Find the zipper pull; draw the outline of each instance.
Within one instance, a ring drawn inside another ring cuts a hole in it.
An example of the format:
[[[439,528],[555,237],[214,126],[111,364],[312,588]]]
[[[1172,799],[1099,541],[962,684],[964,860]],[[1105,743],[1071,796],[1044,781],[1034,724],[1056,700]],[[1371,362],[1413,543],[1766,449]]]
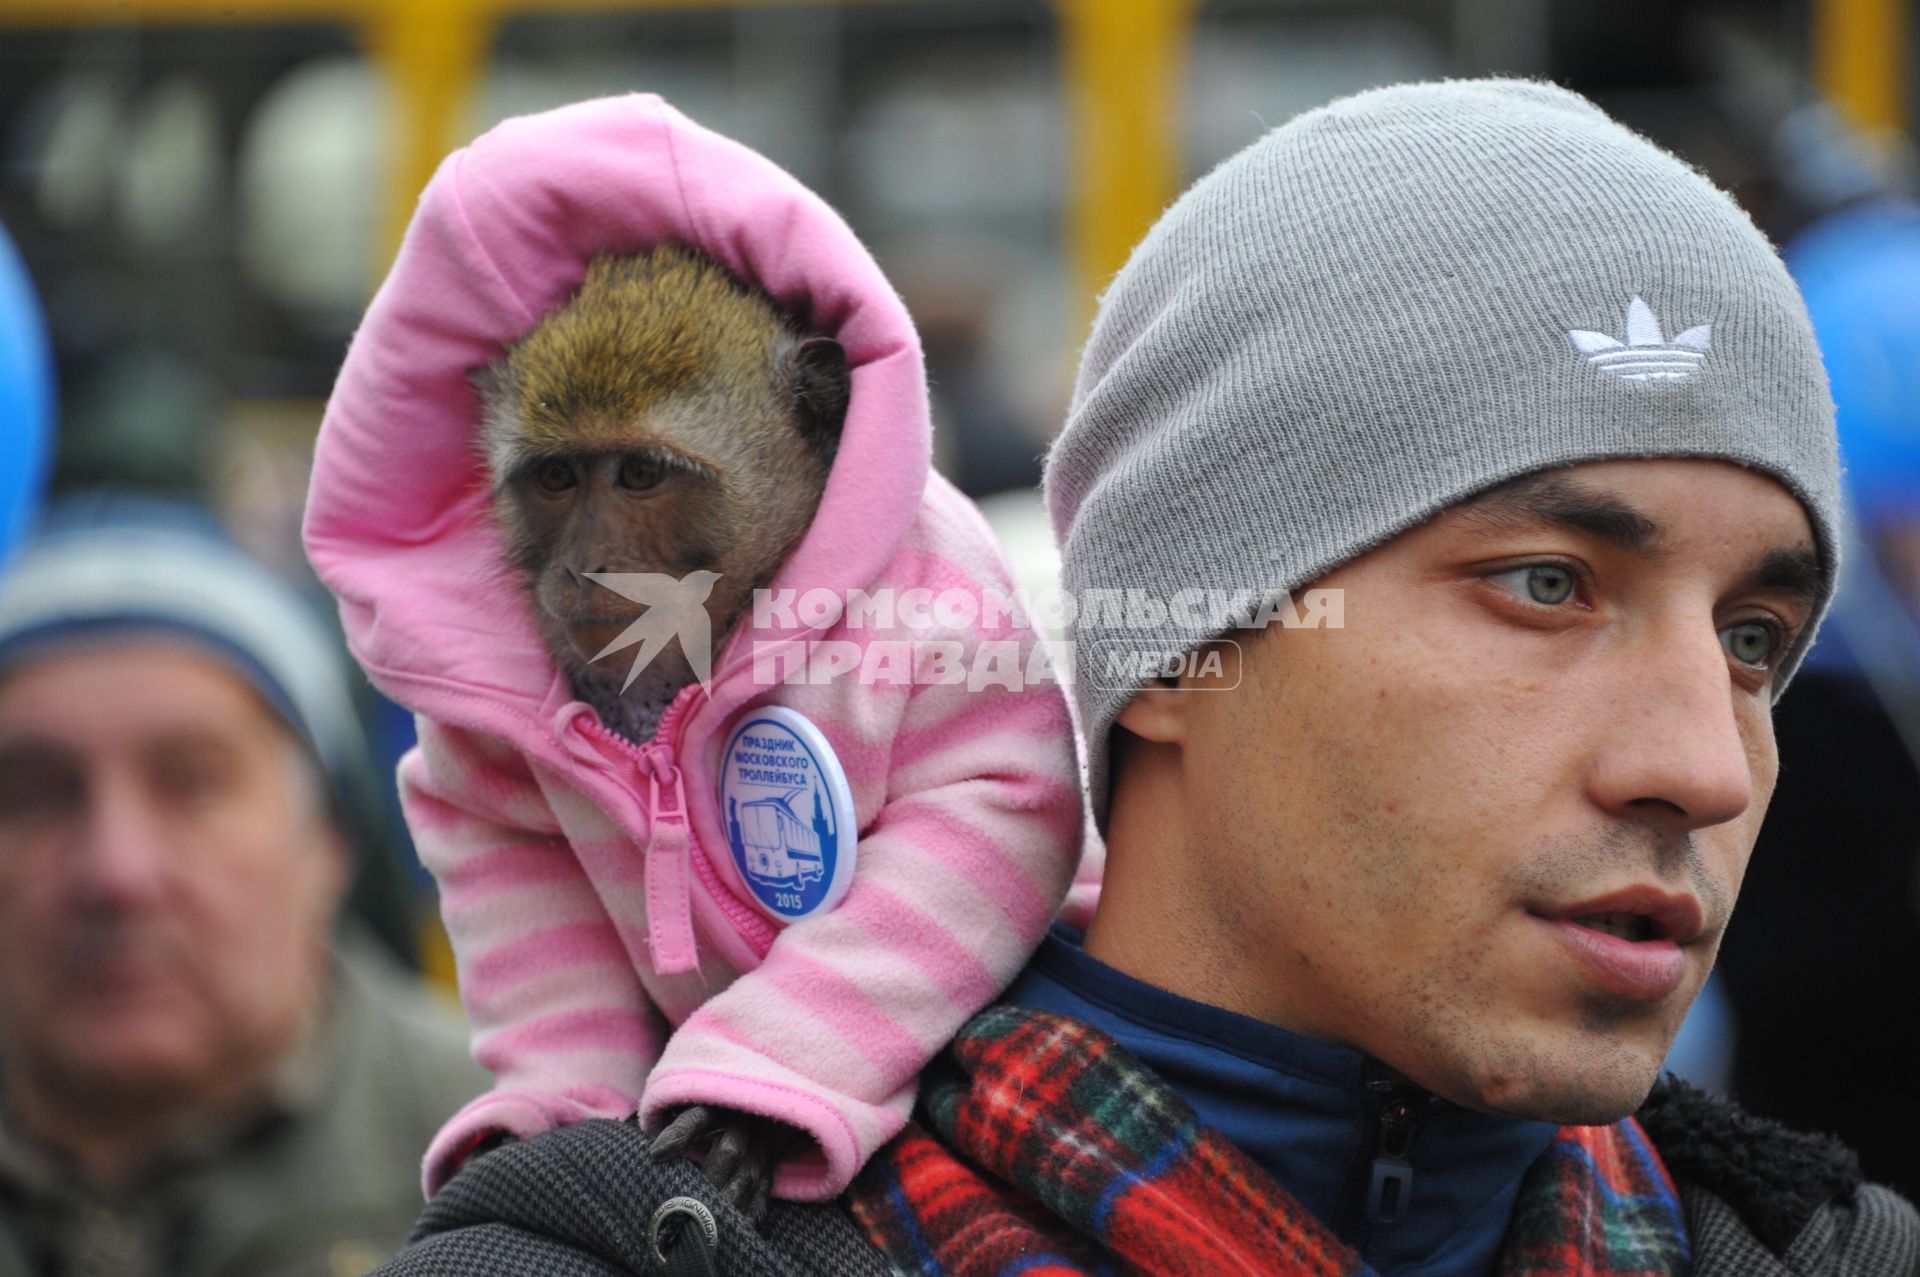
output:
[[[1416,1100],[1400,1095],[1389,1100],[1381,1110],[1370,1184],[1366,1204],[1366,1219],[1375,1226],[1391,1226],[1403,1218],[1408,1207],[1413,1179],[1413,1169],[1407,1156],[1418,1128],[1420,1112]]]
[[[644,755],[648,781],[650,827],[644,863],[650,958],[657,974],[674,975],[696,970],[698,963],[691,916],[691,882],[690,839],[681,774],[673,764],[671,748],[658,746]]]

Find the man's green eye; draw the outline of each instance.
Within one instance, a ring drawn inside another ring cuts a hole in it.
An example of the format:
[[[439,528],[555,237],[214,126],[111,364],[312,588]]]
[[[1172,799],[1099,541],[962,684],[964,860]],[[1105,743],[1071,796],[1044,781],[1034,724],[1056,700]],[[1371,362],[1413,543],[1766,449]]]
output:
[[[1534,601],[1544,604],[1557,604],[1565,601],[1572,596],[1575,583],[1573,574],[1564,568],[1549,566],[1538,566],[1528,569],[1527,584],[1529,595]]]
[[[1574,595],[1576,580],[1574,573],[1567,568],[1554,565],[1532,565],[1494,574],[1488,579],[1503,583],[1510,590],[1542,605],[1555,605],[1567,602]]]
[[[1738,661],[1755,668],[1766,668],[1774,657],[1777,640],[1774,631],[1764,623],[1754,622],[1732,626],[1721,632],[1722,644],[1725,650]]]

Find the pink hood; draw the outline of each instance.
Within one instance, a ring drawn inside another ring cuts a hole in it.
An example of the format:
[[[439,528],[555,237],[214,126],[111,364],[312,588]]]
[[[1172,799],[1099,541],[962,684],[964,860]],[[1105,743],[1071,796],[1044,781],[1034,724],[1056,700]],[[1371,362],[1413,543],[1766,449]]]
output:
[[[905,308],[855,234],[832,208],[771,161],[692,122],[654,94],[590,101],[528,120],[509,120],[445,160],[425,191],[394,265],[353,340],[320,431],[303,535],[311,562],[339,600],[351,650],[382,690],[418,713],[505,738],[535,758],[565,765],[548,713],[569,697],[535,630],[525,599],[506,573],[476,435],[479,406],[468,372],[492,361],[577,288],[592,257],[671,241],[698,247],[843,344],[853,373],[850,409],[819,515],[774,586],[847,590],[875,579],[914,521],[929,474],[930,428],[920,345]],[[713,661],[715,689],[739,664],[744,623]]]

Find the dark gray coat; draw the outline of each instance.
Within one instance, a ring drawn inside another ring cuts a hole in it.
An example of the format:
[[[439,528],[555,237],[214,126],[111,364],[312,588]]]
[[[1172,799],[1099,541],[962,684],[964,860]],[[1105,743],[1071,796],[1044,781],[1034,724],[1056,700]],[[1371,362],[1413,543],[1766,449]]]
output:
[[[1864,1183],[1857,1157],[1834,1137],[1800,1134],[1671,1078],[1657,1087],[1638,1115],[1680,1191],[1694,1253],[1694,1277],[1908,1277],[1920,1273],[1920,1219],[1912,1205],[1885,1187]]]
[[[767,1236],[757,1235],[691,1164],[656,1166],[646,1157],[646,1140],[634,1124],[597,1121],[574,1126],[476,1158],[435,1197],[416,1227],[414,1243],[374,1277],[763,1277],[885,1277],[891,1269],[842,1207],[774,1204]],[[1854,1155],[1830,1138],[1798,1135],[1682,1084],[1662,1084],[1639,1114],[1680,1189],[1695,1254],[1693,1277],[1920,1277],[1920,1219],[1911,1205],[1886,1189],[1863,1183]],[[710,1249],[684,1233],[667,1246],[678,1266],[658,1267],[649,1260],[647,1226],[662,1202],[689,1195],[706,1203],[716,1222],[717,1240]]]
[[[693,1164],[681,1158],[659,1166],[647,1156],[647,1141],[634,1121],[595,1120],[564,1127],[523,1143],[510,1143],[470,1161],[433,1198],[415,1226],[413,1244],[376,1272],[375,1277],[692,1277],[886,1277],[892,1269],[842,1207],[771,1204],[766,1235],[756,1232]],[[684,1215],[677,1217],[662,1247],[679,1265],[662,1269],[649,1258],[649,1227],[663,1202],[688,1196],[705,1203],[716,1223],[716,1243],[703,1247]]]

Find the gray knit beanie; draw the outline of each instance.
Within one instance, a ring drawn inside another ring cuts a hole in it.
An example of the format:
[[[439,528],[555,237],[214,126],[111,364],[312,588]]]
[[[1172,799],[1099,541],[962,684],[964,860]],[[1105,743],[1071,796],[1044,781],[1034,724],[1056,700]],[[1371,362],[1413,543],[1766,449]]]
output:
[[[1774,249],[1732,200],[1686,164],[1614,122],[1586,99],[1546,83],[1488,80],[1394,86],[1340,99],[1271,131],[1198,182],[1160,218],[1104,295],[1081,363],[1068,423],[1047,460],[1046,491],[1069,594],[1082,603],[1066,637],[1074,642],[1074,696],[1088,743],[1092,810],[1105,830],[1110,727],[1146,678],[1118,676],[1131,652],[1188,650],[1228,628],[1204,607],[1134,610],[1087,608],[1093,591],[1135,591],[1162,602],[1177,590],[1226,595],[1291,591],[1465,497],[1531,471],[1600,458],[1671,456],[1725,458],[1774,475],[1806,506],[1830,579],[1836,571],[1839,483],[1831,398],[1805,307]],[[1777,676],[1782,688],[1814,633],[1811,624]]]

